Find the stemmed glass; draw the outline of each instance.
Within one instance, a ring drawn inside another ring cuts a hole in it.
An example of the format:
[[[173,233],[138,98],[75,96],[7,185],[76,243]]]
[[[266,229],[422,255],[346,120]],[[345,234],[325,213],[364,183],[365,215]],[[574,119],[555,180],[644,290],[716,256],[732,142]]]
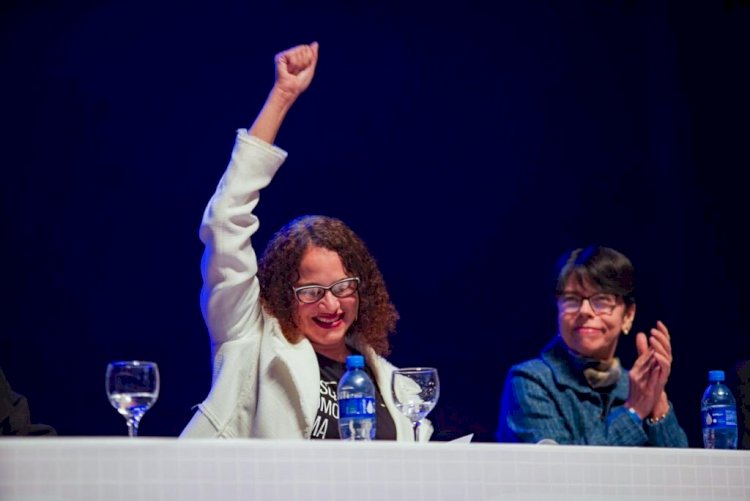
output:
[[[160,383],[159,372],[157,364],[153,362],[141,361],[116,361],[108,364],[106,372],[105,383],[107,394],[111,404],[126,420],[130,437],[137,437],[139,423],[143,415],[158,399]]]
[[[415,442],[419,442],[419,429],[421,422],[435,406],[438,400],[440,392],[440,386],[437,368],[429,368],[415,367],[397,369],[392,372],[391,387],[395,405],[402,413],[412,421]]]

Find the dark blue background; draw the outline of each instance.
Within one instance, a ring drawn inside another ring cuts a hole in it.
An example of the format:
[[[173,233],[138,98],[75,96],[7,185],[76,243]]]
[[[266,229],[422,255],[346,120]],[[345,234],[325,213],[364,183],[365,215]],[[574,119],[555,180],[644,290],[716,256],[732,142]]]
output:
[[[555,331],[554,262],[568,248],[599,242],[620,249],[634,260],[639,278],[637,330],[649,329],[659,318],[672,330],[675,358],[668,391],[692,446],[700,446],[699,402],[709,368],[731,370],[736,361],[749,357],[746,238],[748,202],[744,179],[750,163],[750,42],[750,1],[703,2],[619,0],[427,3],[358,1],[208,2],[83,1],[79,2],[6,2],[2,8],[2,222],[4,274],[0,363],[15,389],[29,397],[34,421],[54,425],[61,435],[123,435],[126,425],[107,402],[102,378],[108,360],[136,358],[158,361],[162,376],[161,399],[142,421],[141,434],[177,436],[211,385],[209,344],[198,306],[201,246],[196,234],[203,210],[227,162],[236,128],[249,126],[273,82],[273,54],[297,43],[320,41],[320,60],[314,83],[291,112],[276,142],[291,156],[260,202],[258,248],[286,221],[305,212],[342,217],[364,238],[379,262],[401,316],[391,361],[399,365],[435,365],[441,372],[443,395],[433,415],[441,439],[474,432],[478,440],[492,440],[503,376],[511,364],[534,356]],[[634,361],[634,338],[622,337],[619,352],[627,367]]]

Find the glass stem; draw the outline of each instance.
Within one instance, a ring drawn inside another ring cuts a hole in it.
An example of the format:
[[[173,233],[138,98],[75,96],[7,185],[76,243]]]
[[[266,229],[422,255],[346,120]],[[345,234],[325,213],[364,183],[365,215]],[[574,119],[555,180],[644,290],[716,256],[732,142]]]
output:
[[[414,437],[415,442],[419,442],[419,430],[421,422],[422,421],[416,421],[413,423],[413,427]]]
[[[138,435],[138,421],[135,419],[131,418],[126,420],[127,421],[128,431],[129,437],[137,437]]]

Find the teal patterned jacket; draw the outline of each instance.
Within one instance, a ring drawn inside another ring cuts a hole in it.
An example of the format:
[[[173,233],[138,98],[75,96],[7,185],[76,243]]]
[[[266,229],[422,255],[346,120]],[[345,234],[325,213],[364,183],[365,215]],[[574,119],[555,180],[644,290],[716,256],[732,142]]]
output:
[[[505,381],[496,438],[499,442],[522,442],[535,443],[548,438],[560,444],[630,446],[688,447],[687,436],[680,426],[671,403],[669,413],[661,420],[654,423],[647,419],[642,421],[623,405],[627,399],[629,388],[628,371],[623,369],[615,386],[607,392],[599,392],[591,388],[581,372],[577,371],[562,339],[557,335],[544,349],[539,357],[514,366],[510,370]]]

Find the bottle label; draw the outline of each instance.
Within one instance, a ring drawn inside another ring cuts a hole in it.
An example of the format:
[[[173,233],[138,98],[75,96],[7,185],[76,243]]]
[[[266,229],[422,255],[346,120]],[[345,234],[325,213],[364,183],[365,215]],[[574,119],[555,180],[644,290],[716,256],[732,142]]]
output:
[[[371,397],[363,397],[361,398],[351,398],[339,400],[339,407],[340,417],[352,417],[356,416],[361,417],[375,417],[375,399]]]
[[[703,428],[716,428],[730,426],[737,426],[736,409],[719,408],[717,409],[709,409],[702,412],[703,416]]]

